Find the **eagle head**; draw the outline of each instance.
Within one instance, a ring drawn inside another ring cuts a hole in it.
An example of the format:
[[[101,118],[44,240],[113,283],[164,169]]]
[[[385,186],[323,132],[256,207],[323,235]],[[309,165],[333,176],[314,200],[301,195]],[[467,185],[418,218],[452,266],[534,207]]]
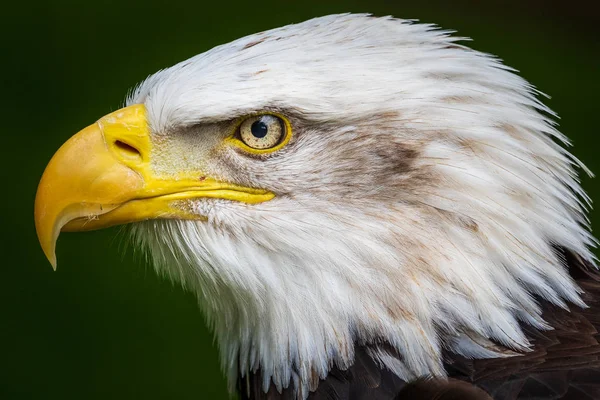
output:
[[[233,389],[237,378],[260,370],[263,390],[291,388],[302,399],[335,367],[344,370],[354,363],[356,345],[364,346],[370,358],[404,380],[445,375],[444,353],[476,358],[508,357],[529,351],[531,345],[521,327],[550,328],[542,317],[538,297],[561,307],[584,304],[555,247],[560,246],[591,262],[593,241],[585,214],[588,200],[578,182],[575,168],[583,165],[562,146],[568,140],[556,130],[552,112],[538,100],[538,91],[495,58],[463,46],[460,39],[431,25],[396,19],[347,14],[324,17],[252,35],[218,47],[150,76],[129,95],[126,107],[107,115],[66,142],[52,158],[40,182],[35,206],[36,230],[45,253],[55,266],[54,246],[60,231],[81,231],[130,222],[133,241],[148,252],[157,270],[195,293],[216,337],[223,365]]]

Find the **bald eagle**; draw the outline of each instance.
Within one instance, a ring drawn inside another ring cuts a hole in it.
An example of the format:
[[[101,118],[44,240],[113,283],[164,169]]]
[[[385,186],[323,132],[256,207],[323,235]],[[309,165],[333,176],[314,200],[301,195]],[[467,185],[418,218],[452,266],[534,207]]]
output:
[[[196,294],[215,336],[230,389],[245,399],[312,399],[471,398],[600,399],[600,347],[597,333],[600,326],[600,281],[592,251],[595,245],[586,214],[591,202],[578,182],[577,169],[586,167],[564,148],[568,141],[557,129],[553,112],[539,100],[539,92],[496,58],[463,46],[464,40],[434,26],[387,17],[345,14],[328,16],[252,35],[213,49],[150,76],[127,97],[127,106],[107,115],[69,139],[51,159],[41,179],[35,202],[35,220],[39,241],[50,262],[56,268],[55,244],[61,231],[85,231],[130,222],[133,241],[148,252],[158,273],[168,276]]]

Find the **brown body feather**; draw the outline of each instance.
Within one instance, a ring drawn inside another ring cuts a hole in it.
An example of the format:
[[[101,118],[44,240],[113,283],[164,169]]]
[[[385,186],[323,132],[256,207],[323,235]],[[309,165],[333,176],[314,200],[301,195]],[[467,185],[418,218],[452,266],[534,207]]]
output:
[[[450,377],[447,381],[439,380],[421,380],[408,384],[389,371],[381,368],[367,355],[367,347],[357,345],[354,365],[343,371],[334,367],[329,374],[307,398],[311,400],[382,400],[386,399],[407,400],[559,400],[600,400],[600,275],[596,269],[577,256],[559,248],[557,252],[564,258],[571,275],[584,291],[583,298],[589,308],[583,309],[574,306],[568,311],[542,301],[545,320],[555,329],[543,332],[527,327],[523,328],[535,346],[532,352],[519,356],[495,359],[472,360],[455,356],[448,357],[446,367]],[[239,392],[242,400],[295,400],[291,390],[286,389],[279,393],[273,384],[267,394],[262,391],[260,370],[239,380]]]

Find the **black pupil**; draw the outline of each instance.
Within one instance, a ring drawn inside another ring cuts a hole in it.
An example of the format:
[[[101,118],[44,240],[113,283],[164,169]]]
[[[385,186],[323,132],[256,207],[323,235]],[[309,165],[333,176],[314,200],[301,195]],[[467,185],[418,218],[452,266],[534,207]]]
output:
[[[262,138],[266,136],[268,132],[268,127],[266,123],[260,120],[256,120],[251,126],[251,132],[254,137],[258,138]]]

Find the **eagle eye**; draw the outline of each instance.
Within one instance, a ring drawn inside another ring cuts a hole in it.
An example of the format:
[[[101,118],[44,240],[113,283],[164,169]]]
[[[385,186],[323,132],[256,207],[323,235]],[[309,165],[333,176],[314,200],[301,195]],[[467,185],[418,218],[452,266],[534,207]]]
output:
[[[271,114],[253,116],[244,120],[239,127],[239,136],[242,142],[251,149],[260,150],[264,150],[271,149],[282,143],[286,135],[287,124],[279,117]]]

